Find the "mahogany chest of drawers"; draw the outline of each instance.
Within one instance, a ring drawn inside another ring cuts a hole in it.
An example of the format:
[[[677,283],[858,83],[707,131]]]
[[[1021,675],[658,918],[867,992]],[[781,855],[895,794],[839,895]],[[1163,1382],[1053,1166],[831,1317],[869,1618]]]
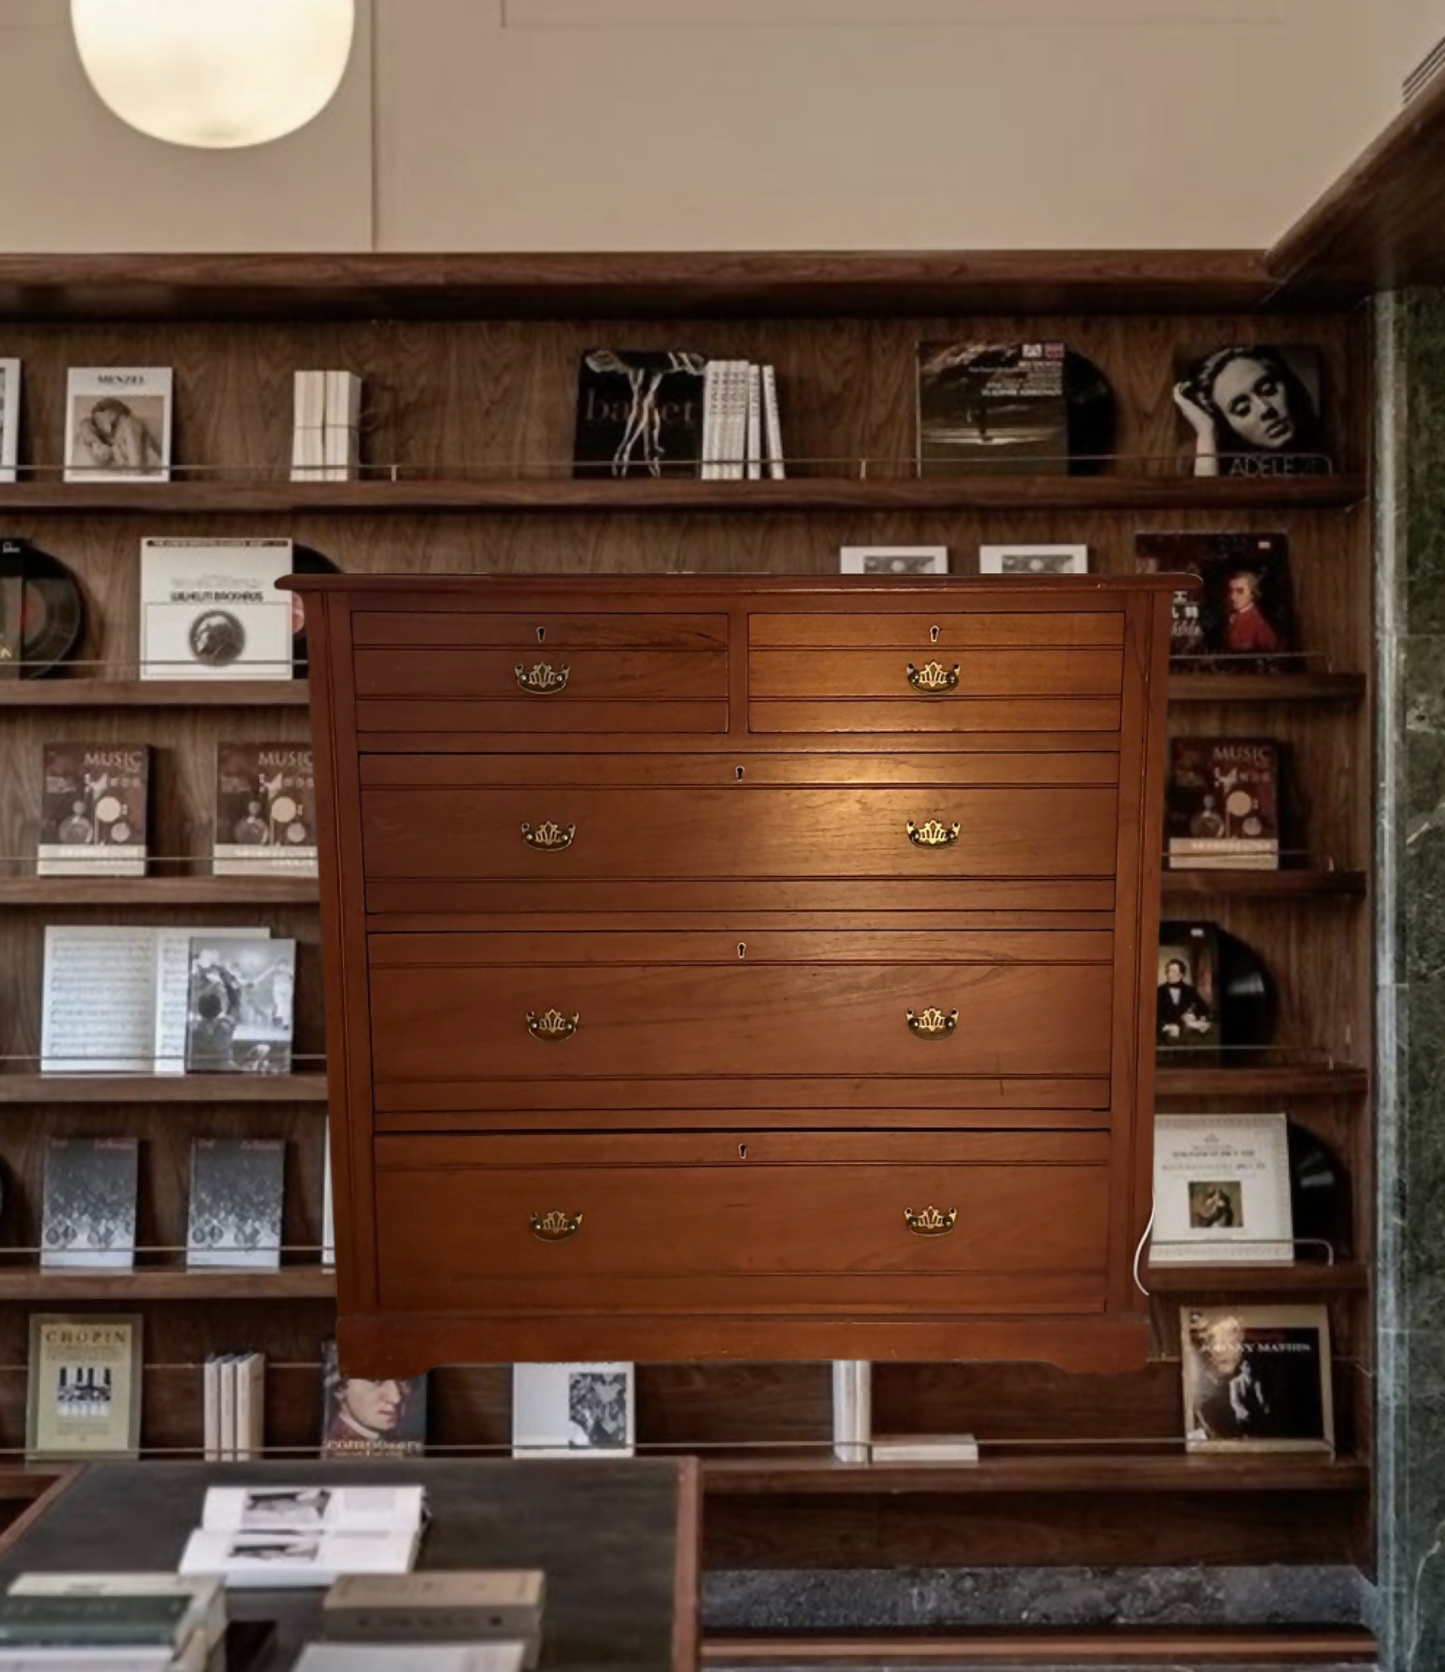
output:
[[[441,1362],[571,1359],[1032,1358],[1088,1370],[1141,1364],[1147,1327],[1133,1266],[1148,1217],[1164,714],[1172,578],[910,579],[411,577],[293,577],[306,600],[320,815],[328,1060],[343,1365],[354,1375],[413,1374]]]

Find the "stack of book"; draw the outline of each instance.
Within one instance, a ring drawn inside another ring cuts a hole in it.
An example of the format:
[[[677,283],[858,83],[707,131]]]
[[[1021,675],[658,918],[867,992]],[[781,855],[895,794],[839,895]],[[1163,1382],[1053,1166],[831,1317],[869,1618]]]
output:
[[[206,1491],[201,1525],[191,1533],[180,1562],[181,1574],[221,1577],[232,1588],[325,1587],[346,1574],[409,1574],[415,1562],[426,1518],[425,1488],[418,1486],[344,1488],[304,1483],[287,1486],[213,1487]]]
[[[207,1461],[248,1461],[261,1457],[264,1445],[264,1416],[265,1354],[255,1351],[211,1354],[203,1368],[203,1409],[204,1455]]]
[[[704,376],[702,479],[779,479],[785,475],[775,368],[742,360],[709,360]]]
[[[359,464],[359,437],[362,379],[356,374],[343,370],[304,370],[294,373],[294,423],[291,478],[298,481],[351,480],[357,477]]]
[[[158,1573],[46,1573],[20,1575],[0,1602],[0,1669],[52,1667],[72,1672],[207,1672],[226,1635],[228,1617],[220,1581]]]
[[[428,1572],[394,1576],[354,1575],[339,1580],[328,1590],[322,1608],[323,1634],[332,1650],[314,1661],[316,1672],[353,1667],[394,1665],[448,1672],[501,1672],[535,1668],[540,1652],[545,1577],[539,1569]],[[366,1657],[348,1658],[342,1646],[367,1645]]]

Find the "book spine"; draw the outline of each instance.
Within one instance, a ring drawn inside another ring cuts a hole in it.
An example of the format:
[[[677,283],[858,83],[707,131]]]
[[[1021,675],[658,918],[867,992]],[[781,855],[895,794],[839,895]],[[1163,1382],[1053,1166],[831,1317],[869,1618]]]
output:
[[[719,434],[725,361],[708,360],[704,371],[701,479],[714,480],[719,478]]]
[[[220,1461],[235,1461],[237,1452],[236,1407],[236,1394],[237,1390],[236,1367],[237,1354],[226,1354],[221,1356],[218,1366],[220,1394],[219,1400],[220,1418]]]
[[[775,367],[770,364],[762,367],[762,388],[765,459],[769,478],[776,480],[786,479],[786,466],[782,437],[776,371]]]
[[[294,421],[291,477],[298,481],[324,480],[325,468],[324,443],[324,420],[327,372],[302,369],[294,374]]]
[[[0,481],[13,482],[17,479],[18,447],[20,420],[21,361],[17,359],[0,360],[0,422]]]
[[[724,430],[722,445],[724,479],[741,480],[745,475],[748,388],[748,362],[735,360],[728,363],[729,371],[725,387]]]
[[[219,1366],[216,1354],[211,1354],[203,1364],[203,1454],[206,1461],[218,1461],[220,1457]]]
[[[750,364],[748,368],[746,426],[746,477],[750,480],[760,480],[763,474],[762,407],[761,366]]]

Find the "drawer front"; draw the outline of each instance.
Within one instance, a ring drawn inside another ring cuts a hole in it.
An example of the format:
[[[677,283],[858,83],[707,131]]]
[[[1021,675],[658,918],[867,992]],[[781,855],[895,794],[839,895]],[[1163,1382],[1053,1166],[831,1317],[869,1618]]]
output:
[[[678,651],[725,649],[729,633],[725,614],[633,614],[621,613],[561,614],[510,612],[483,612],[450,609],[433,611],[356,611],[352,617],[352,639],[355,646],[500,647],[539,654],[551,649],[569,650],[623,648]]]
[[[756,699],[749,701],[748,726],[753,734],[953,734],[964,740],[968,734],[1085,733],[1116,733],[1120,728],[1121,706],[1118,696],[975,696],[954,691],[942,695],[916,695],[848,701],[835,698]]]
[[[926,656],[953,650],[992,650],[1034,647],[1121,647],[1124,639],[1124,617],[1120,611],[962,611],[954,610],[908,614],[872,610],[865,612],[754,614],[749,621],[749,642],[752,649],[772,647],[823,648],[903,648]]]
[[[727,698],[726,655],[721,652],[682,652],[635,650],[584,650],[543,654],[528,649],[519,661],[517,652],[502,649],[433,647],[425,648],[357,648],[354,659],[357,697],[516,701],[519,695],[561,707],[617,699],[668,702],[681,699]]]
[[[636,963],[560,966],[496,962],[484,935],[370,936],[372,1051],[378,1097],[398,1082],[468,1082],[484,1106],[486,1081],[532,1077],[548,1080],[803,1077],[838,1081],[885,1076],[1104,1076],[1110,1070],[1112,966],[1105,964],[735,964],[731,967]],[[382,950],[378,944],[393,938],[408,945]]]
[[[574,881],[586,879],[874,877],[918,879],[1112,876],[1115,870],[1117,801],[1113,786],[966,789],[657,789],[367,788],[362,792],[364,865],[369,879],[439,878]]]
[[[749,660],[749,694],[754,699],[830,698],[839,699],[884,698],[932,704],[944,718],[950,703],[966,697],[1118,696],[1122,683],[1122,655],[1118,649],[968,649],[956,660],[918,652],[916,661],[902,650],[752,650]]]
[[[622,1135],[612,1138],[389,1137],[375,1143],[381,1304],[386,1308],[629,1306],[746,1311],[808,1304],[832,1311],[863,1303],[888,1311],[1050,1309],[1095,1310],[1102,1306],[1107,1244],[1108,1138],[1099,1132],[907,1135],[777,1134],[743,1132],[672,1139]]]

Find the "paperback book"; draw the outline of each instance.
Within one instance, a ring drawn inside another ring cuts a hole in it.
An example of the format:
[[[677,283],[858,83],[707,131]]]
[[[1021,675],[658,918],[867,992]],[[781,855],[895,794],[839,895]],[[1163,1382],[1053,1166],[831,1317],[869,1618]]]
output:
[[[1334,1451],[1330,1334],[1327,1309],[1322,1305],[1279,1304],[1180,1311],[1186,1449],[1195,1452]]]
[[[1268,870],[1279,869],[1279,747],[1273,740],[1206,737],[1177,737],[1171,740],[1171,769],[1168,793],[1168,859],[1172,869],[1229,869]]]
[[[40,1264],[43,1269],[127,1270],[134,1265],[138,1172],[138,1140],[127,1138],[52,1138],[45,1151]]]
[[[280,538],[146,539],[141,542],[140,677],[145,680],[200,679],[291,679],[293,675],[293,601],[275,583],[293,569],[292,541]]]
[[[0,482],[14,482],[17,478],[19,444],[21,380],[22,362],[16,358],[0,358]]]
[[[562,1457],[580,1455],[632,1456],[635,1442],[634,1366],[630,1363],[520,1363],[513,1366],[512,1451],[517,1457]]]
[[[317,845],[313,754],[310,746],[284,743],[222,743],[218,746],[215,833],[212,871],[217,875],[317,874]]]
[[[1286,1117],[1282,1113],[1255,1115],[1182,1114],[1156,1114],[1154,1128],[1154,1225],[1149,1258],[1154,1265],[1232,1263],[1289,1265],[1294,1257],[1291,1198],[1291,1176]]]
[[[173,371],[169,368],[120,368],[71,368],[68,374],[66,403],[67,421],[64,479],[68,482],[170,479]]]
[[[207,1461],[244,1461],[260,1457],[264,1449],[264,1400],[266,1355],[253,1351],[211,1353],[203,1368],[203,1444]]]
[[[274,1269],[280,1265],[285,1149],[283,1141],[196,1138],[192,1143],[187,1250],[188,1267]]]
[[[1147,533],[1136,536],[1136,559],[1139,572],[1198,575],[1202,583],[1200,589],[1174,594],[1171,631],[1171,665],[1182,672],[1279,672],[1297,659],[1286,536],[1282,534],[1225,533]]]
[[[134,1458],[138,1452],[141,1409],[142,1318],[138,1315],[72,1315],[34,1314],[30,1318],[26,1450],[28,1461]]]
[[[193,1577],[183,1578],[171,1573],[141,1572],[41,1572],[20,1574],[10,1585],[7,1595],[69,1599],[98,1598],[182,1598],[186,1605],[177,1634],[183,1642],[199,1633],[206,1656],[214,1653],[226,1636],[227,1614],[223,1585],[215,1578]]]
[[[322,1457],[373,1457],[421,1455],[425,1449],[427,1401],[427,1375],[379,1380],[346,1377],[341,1373],[334,1339],[324,1343],[322,1355],[323,1410],[321,1446]]]
[[[147,815],[150,750],[144,746],[113,747],[97,744],[44,744],[43,749],[43,782],[37,875],[98,875],[145,876],[147,860]]]
[[[208,934],[191,939],[185,1059],[188,1073],[287,1074],[291,1072],[296,942],[288,939],[224,938]]]

